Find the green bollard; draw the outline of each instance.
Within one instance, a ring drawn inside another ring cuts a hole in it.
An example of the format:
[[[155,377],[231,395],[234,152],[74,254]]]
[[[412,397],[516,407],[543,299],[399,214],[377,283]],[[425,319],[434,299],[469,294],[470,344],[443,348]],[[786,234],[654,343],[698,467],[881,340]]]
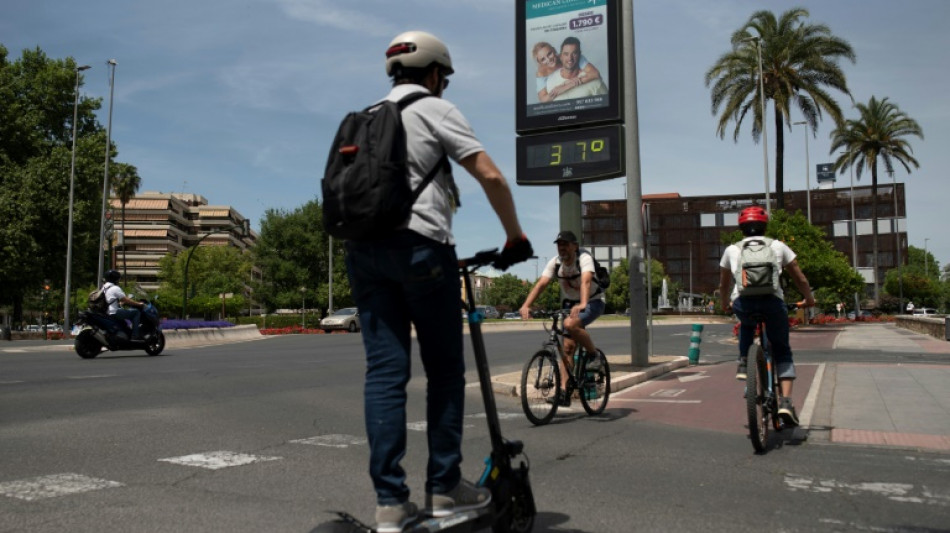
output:
[[[690,340],[689,358],[689,362],[691,365],[695,365],[699,363],[701,336],[703,329],[703,325],[699,324],[692,324],[692,332]]]

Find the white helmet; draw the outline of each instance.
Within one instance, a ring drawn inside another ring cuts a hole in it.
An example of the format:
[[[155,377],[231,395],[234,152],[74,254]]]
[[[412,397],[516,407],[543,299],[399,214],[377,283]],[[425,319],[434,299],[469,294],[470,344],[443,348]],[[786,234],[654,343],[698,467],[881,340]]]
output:
[[[392,76],[394,67],[397,63],[409,68],[424,68],[435,62],[448,74],[452,74],[454,71],[448,49],[443,42],[433,35],[422,31],[409,31],[399,35],[392,40],[386,52],[386,69],[387,75]]]

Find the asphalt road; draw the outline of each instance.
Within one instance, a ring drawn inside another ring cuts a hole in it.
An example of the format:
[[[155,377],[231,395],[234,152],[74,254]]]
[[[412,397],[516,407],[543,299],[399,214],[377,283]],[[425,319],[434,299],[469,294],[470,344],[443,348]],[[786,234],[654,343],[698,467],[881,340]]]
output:
[[[0,532],[149,532],[172,531],[214,532],[307,531],[330,516],[324,511],[340,508],[371,520],[374,500],[366,469],[367,449],[363,435],[361,398],[363,363],[360,335],[282,336],[248,343],[170,350],[155,358],[126,352],[84,361],[62,347],[29,349],[22,353],[0,352]],[[568,410],[547,427],[531,427],[515,398],[498,397],[505,437],[524,441],[531,463],[531,478],[539,511],[535,531],[591,532],[667,531],[948,531],[950,524],[950,455],[832,444],[803,438],[784,440],[766,455],[755,455],[732,411],[742,398],[731,375],[735,348],[729,326],[710,325],[704,331],[701,366],[618,395],[602,417],[586,417],[581,410]],[[419,374],[410,382],[408,472],[415,499],[421,502],[425,459],[424,380]],[[517,331],[485,335],[493,372],[514,372],[543,340],[543,333]],[[468,478],[478,477],[489,443],[475,375],[470,370],[463,471]],[[700,383],[710,391],[691,417],[675,416],[649,402],[621,401],[650,395],[658,388],[684,388]],[[831,350],[819,343],[795,350],[799,364],[870,360],[888,362],[917,356]],[[687,355],[689,325],[656,327],[655,354]],[[629,334],[621,327],[595,330],[596,342],[608,353],[629,353]]]

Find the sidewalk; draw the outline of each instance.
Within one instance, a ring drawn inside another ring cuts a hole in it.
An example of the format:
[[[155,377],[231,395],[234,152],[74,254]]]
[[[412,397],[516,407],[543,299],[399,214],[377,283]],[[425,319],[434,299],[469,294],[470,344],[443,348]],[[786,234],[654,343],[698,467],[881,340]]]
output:
[[[839,363],[822,365],[811,391],[813,414],[809,424],[810,438],[817,441],[829,441],[834,443],[900,447],[931,451],[950,452],[950,372],[950,343],[887,324],[852,324],[839,334],[835,342],[835,349],[873,350],[898,354],[902,353],[933,354],[936,363]]]

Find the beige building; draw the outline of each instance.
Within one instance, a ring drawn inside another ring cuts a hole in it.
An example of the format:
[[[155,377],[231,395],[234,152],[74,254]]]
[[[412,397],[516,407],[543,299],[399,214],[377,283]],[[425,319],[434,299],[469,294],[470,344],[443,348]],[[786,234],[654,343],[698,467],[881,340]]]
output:
[[[118,198],[110,198],[114,232],[112,262],[113,267],[121,271],[126,267],[129,277],[137,281],[144,290],[151,291],[158,288],[159,282],[157,277],[159,261],[169,253],[178,253],[197,244],[204,246],[233,246],[243,251],[256,242],[257,235],[252,229],[247,236],[243,235],[243,227],[248,224],[248,220],[230,205],[209,205],[204,196],[188,193],[143,192],[135,196],[125,206],[124,235],[123,233],[122,206]]]

